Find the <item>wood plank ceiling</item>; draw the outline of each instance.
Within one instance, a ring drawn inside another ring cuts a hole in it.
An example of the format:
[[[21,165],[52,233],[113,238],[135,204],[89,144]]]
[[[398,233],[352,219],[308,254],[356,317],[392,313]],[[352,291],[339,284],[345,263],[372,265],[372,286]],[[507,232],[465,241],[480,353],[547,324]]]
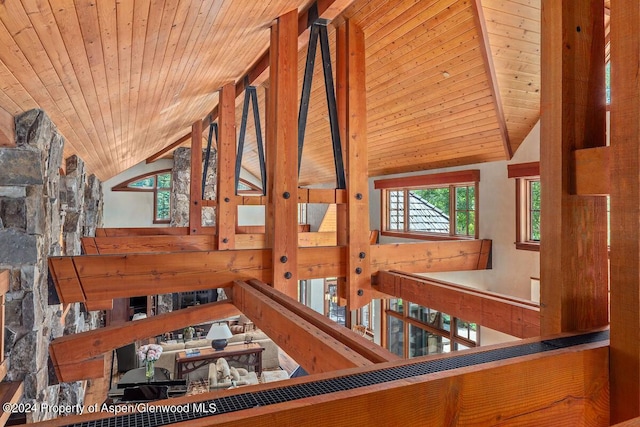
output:
[[[88,170],[104,180],[149,157],[185,134],[195,120],[204,118],[217,104],[217,89],[229,81],[238,81],[268,47],[270,23],[279,15],[294,8],[305,11],[313,0],[232,1],[182,0],[93,1],[89,0],[23,0],[0,3],[0,107],[13,115],[37,107],[46,110],[66,138],[65,155],[77,154],[86,161]],[[369,164],[370,176],[505,159],[515,151],[539,117],[540,61],[540,0],[354,0],[336,20],[348,18],[362,26],[366,37]],[[318,56],[301,173],[301,185],[332,183],[334,178],[327,111]],[[254,132],[250,121],[245,148],[244,167],[259,177]],[[299,55],[300,87],[306,54],[305,45]],[[335,37],[330,26],[331,49],[335,60]],[[236,118],[240,121],[242,100],[239,96]],[[264,106],[264,88],[259,88],[260,103]]]

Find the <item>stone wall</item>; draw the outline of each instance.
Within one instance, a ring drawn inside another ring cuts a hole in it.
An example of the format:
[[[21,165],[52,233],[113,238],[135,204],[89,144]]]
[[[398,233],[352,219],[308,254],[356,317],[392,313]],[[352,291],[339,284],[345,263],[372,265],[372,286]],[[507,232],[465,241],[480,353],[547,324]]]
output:
[[[189,225],[190,189],[190,178],[191,148],[180,147],[174,151],[173,157],[171,207],[172,211],[170,214],[170,226],[179,227],[185,227]],[[204,198],[208,200],[212,200],[216,198],[217,164],[217,152],[214,148],[210,153],[204,192]],[[175,299],[172,294],[158,295],[157,302],[157,310],[158,314],[172,311]],[[215,208],[211,207],[204,207],[202,210],[202,226],[215,226]],[[203,151],[203,160],[206,156],[206,151]],[[203,161],[203,171],[204,169],[204,159]]]
[[[174,150],[174,163],[172,173],[172,201],[171,226],[183,227],[189,225],[190,165],[191,149],[182,147]],[[204,200],[213,200],[216,198],[217,164],[217,154],[216,150],[212,150],[209,157],[209,162],[205,184]],[[211,207],[204,207],[202,210],[202,226],[215,226],[215,208]],[[207,153],[203,151],[203,159]]]
[[[51,340],[66,333],[74,333],[97,327],[101,321],[99,312],[84,313],[79,304],[72,304],[62,320],[63,313],[61,304],[49,305],[47,257],[52,256],[80,254],[80,236],[94,234],[101,221],[101,182],[93,176],[86,178],[82,160],[74,156],[66,160],[67,175],[61,177],[60,169],[62,164],[64,140],[43,110],[32,110],[16,117],[17,148],[0,148],[0,268],[11,271],[10,290],[6,297],[5,328],[5,355],[9,363],[7,380],[24,381],[24,399],[41,403],[60,404],[82,403],[84,395],[83,383],[57,384],[54,373],[49,371],[48,345]],[[54,414],[33,412],[28,414],[28,421],[50,419]]]

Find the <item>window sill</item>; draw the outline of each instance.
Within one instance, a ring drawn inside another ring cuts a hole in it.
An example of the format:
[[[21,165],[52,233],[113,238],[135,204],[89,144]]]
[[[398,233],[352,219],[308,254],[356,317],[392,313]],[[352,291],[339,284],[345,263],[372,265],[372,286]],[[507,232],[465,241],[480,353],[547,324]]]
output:
[[[473,236],[459,236],[441,235],[435,234],[413,233],[402,232],[388,231],[382,231],[379,233],[383,236],[412,239],[423,240],[474,240],[477,238]]]
[[[517,242],[515,243],[516,249],[522,250],[535,251],[540,251],[540,244],[538,243],[524,242]]]

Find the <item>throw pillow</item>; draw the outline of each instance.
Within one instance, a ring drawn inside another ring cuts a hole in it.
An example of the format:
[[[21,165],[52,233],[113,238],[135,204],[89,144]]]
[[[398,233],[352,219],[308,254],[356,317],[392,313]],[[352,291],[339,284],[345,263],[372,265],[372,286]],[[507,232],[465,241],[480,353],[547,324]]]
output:
[[[218,380],[222,380],[226,379],[230,377],[230,371],[228,363],[225,358],[219,358],[216,362],[216,367],[218,374]]]
[[[231,380],[234,381],[238,381],[240,380],[240,376],[237,369],[234,367],[230,367],[230,372]]]

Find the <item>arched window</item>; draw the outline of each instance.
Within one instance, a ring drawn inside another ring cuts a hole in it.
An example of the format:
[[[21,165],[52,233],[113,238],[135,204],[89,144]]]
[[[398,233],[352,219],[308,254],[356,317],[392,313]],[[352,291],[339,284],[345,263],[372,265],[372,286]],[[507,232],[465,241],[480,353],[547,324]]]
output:
[[[170,219],[171,205],[171,182],[172,180],[171,169],[166,169],[135,177],[121,183],[113,187],[112,191],[154,192],[154,212],[153,223],[169,223]]]

